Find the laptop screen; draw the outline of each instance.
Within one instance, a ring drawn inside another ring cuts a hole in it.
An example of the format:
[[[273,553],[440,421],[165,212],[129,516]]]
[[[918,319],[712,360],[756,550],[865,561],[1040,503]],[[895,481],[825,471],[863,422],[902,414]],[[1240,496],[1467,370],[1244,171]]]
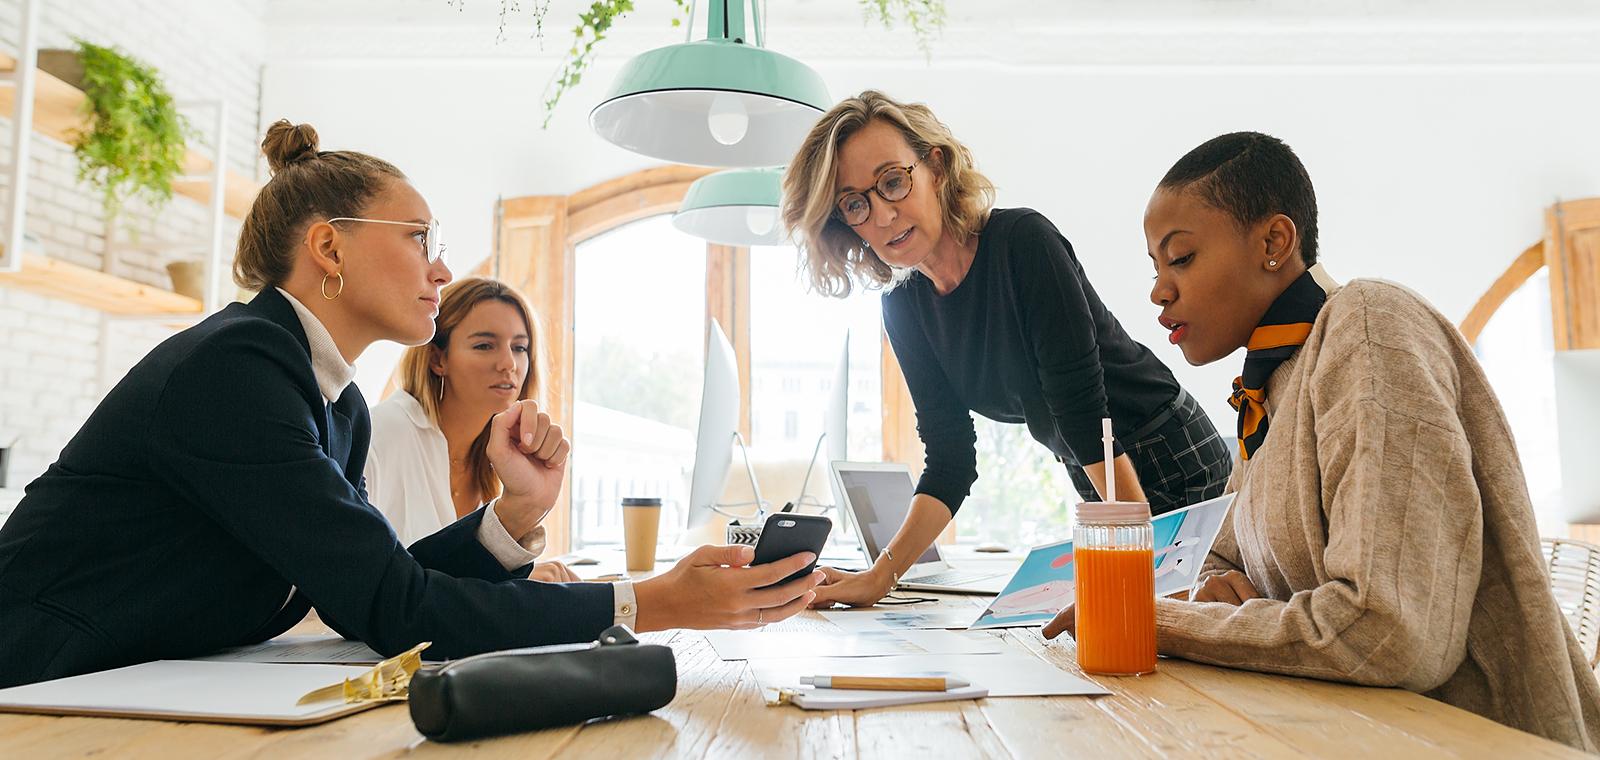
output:
[[[878,557],[883,547],[888,545],[902,524],[909,510],[914,491],[914,486],[907,468],[881,469],[855,469],[844,463],[836,463],[835,468],[851,513],[860,526],[863,540],[870,559]],[[941,557],[935,545],[930,547],[914,564],[940,561]]]

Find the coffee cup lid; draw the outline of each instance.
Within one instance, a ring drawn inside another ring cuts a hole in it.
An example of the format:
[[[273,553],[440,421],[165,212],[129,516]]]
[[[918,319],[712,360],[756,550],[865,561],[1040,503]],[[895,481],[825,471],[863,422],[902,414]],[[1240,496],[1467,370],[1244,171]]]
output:
[[[658,497],[625,497],[621,499],[622,506],[661,506],[661,499]]]

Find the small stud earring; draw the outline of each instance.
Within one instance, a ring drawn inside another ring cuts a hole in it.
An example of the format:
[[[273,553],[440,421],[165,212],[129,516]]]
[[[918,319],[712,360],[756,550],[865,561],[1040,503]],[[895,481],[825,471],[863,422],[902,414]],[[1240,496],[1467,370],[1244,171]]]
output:
[[[1277,262],[1274,260],[1269,260],[1269,267],[1275,268],[1277,266]]]

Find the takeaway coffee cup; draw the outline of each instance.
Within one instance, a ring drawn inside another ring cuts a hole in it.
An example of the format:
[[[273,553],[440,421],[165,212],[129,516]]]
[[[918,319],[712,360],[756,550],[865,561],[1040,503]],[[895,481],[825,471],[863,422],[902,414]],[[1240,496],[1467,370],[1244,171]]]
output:
[[[657,547],[662,501],[656,497],[624,497],[622,503],[626,559],[626,566],[629,571],[646,571],[654,569]]]

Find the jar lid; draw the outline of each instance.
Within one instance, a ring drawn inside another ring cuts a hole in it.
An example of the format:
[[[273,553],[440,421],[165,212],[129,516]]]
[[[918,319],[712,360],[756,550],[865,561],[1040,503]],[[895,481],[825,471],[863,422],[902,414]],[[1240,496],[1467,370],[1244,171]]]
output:
[[[1078,505],[1076,512],[1076,522],[1080,524],[1115,523],[1135,523],[1150,522],[1151,512],[1148,502],[1118,502],[1085,502]]]
[[[644,506],[659,507],[662,503],[660,497],[624,497],[621,501],[622,506]]]

